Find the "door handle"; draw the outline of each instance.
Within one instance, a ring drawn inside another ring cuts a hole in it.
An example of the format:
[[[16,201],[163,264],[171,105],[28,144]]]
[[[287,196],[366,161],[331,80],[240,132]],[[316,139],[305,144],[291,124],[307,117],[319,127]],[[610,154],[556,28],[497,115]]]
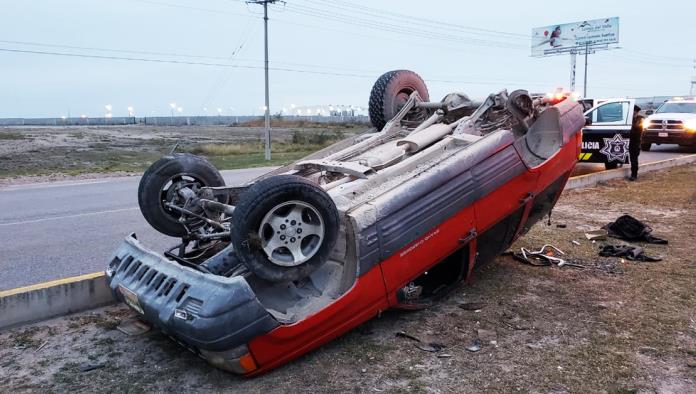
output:
[[[459,239],[459,242],[463,244],[469,243],[472,240],[477,237],[477,233],[475,229],[471,229],[464,237]]]

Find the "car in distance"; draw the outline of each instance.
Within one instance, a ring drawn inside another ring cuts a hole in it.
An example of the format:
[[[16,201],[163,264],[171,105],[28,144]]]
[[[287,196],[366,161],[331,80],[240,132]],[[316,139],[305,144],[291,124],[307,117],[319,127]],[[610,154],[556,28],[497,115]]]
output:
[[[648,152],[651,148],[652,144],[677,144],[681,146],[696,147],[696,98],[685,99],[683,98],[676,98],[665,102],[651,115],[644,119],[643,124],[643,132],[641,149]]]

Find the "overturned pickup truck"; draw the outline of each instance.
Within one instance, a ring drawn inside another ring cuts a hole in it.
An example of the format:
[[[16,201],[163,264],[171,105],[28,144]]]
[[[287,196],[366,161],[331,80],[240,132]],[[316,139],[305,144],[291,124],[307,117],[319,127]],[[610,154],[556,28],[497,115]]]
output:
[[[376,81],[370,96],[370,119],[378,131],[365,133],[342,141],[240,187],[226,187],[218,171],[206,159],[186,154],[172,154],[157,161],[143,174],[138,193],[139,205],[146,220],[161,233],[181,237],[182,243],[161,254],[148,250],[131,235],[122,243],[106,269],[107,279],[115,295],[167,334],[215,366],[238,374],[255,375],[273,369],[340,335],[389,308],[415,309],[427,306],[470,277],[475,266],[491,260],[552,209],[578,158],[584,121],[581,105],[568,99],[554,106],[523,91],[493,93],[482,102],[473,102],[464,94],[451,93],[438,102],[429,102],[427,88],[419,76],[408,70],[386,72]]]

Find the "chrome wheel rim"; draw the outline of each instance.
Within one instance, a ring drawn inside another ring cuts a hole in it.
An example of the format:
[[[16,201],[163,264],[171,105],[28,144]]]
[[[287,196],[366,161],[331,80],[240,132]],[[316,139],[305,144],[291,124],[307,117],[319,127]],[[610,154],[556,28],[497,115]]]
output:
[[[323,219],[315,207],[305,202],[296,200],[282,203],[275,206],[264,216],[259,227],[258,234],[261,240],[261,245],[270,262],[285,267],[293,267],[304,263],[313,257],[318,252],[324,239],[325,229]]]

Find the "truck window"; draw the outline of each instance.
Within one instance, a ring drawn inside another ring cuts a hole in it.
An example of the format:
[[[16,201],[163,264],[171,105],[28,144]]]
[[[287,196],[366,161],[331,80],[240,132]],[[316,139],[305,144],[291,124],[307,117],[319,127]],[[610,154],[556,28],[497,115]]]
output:
[[[592,113],[592,120],[593,124],[628,124],[628,102],[611,102],[603,105],[595,109]]]

